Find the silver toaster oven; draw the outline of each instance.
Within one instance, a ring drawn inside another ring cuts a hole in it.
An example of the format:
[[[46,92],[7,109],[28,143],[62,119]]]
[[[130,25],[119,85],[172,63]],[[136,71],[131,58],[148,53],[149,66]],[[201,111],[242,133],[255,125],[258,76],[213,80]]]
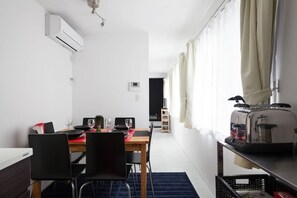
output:
[[[274,103],[276,104],[262,106],[257,105],[237,104],[233,106],[241,108],[238,110],[234,110],[231,115],[230,128],[230,136],[225,139],[225,142],[235,147],[235,149],[246,152],[291,152],[294,139],[295,131],[297,127],[297,121],[296,117],[294,113],[290,111],[290,105],[282,103]]]

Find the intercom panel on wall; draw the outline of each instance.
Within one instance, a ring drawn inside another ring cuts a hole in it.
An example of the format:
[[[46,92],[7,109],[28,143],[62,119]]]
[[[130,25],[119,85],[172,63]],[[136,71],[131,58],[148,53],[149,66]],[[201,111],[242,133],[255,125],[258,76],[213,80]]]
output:
[[[140,82],[129,82],[129,91],[132,92],[139,92],[140,90]]]

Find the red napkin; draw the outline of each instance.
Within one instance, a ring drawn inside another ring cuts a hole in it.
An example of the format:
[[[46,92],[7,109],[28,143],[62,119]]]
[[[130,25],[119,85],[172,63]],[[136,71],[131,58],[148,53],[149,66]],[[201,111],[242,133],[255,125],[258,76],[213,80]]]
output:
[[[80,137],[79,137],[68,141],[71,142],[77,142],[77,143],[81,142],[85,142],[86,140],[86,136],[84,132]]]
[[[135,130],[136,129],[129,129],[128,134],[128,135],[125,139],[125,141],[129,141],[134,134]]]

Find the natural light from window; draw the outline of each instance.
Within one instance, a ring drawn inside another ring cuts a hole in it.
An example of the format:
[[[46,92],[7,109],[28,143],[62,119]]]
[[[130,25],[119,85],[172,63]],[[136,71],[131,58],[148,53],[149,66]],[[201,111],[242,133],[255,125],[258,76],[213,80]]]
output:
[[[188,52],[187,57],[193,64],[191,71],[195,72],[191,75],[194,79],[187,79],[187,83],[192,82],[192,91],[191,96],[185,96],[189,105],[185,108],[190,112],[185,118],[190,125],[198,130],[202,133],[212,134],[219,138],[228,136],[230,128],[230,115],[234,109],[232,101],[228,101],[228,98],[238,95],[242,95],[240,68],[240,0],[232,0],[225,5],[223,9],[216,14],[195,40],[191,53]],[[164,81],[164,96],[167,100],[168,107],[170,112],[173,117],[179,117],[180,110],[185,107],[180,105],[180,93],[183,93],[180,88],[180,71],[181,65],[177,64],[168,74]]]

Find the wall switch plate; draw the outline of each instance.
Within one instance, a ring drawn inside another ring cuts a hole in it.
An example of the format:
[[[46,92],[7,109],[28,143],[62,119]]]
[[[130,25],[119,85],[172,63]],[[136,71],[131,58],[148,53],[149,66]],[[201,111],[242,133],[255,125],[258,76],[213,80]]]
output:
[[[139,94],[135,94],[135,101],[138,102],[140,101],[140,97]]]

